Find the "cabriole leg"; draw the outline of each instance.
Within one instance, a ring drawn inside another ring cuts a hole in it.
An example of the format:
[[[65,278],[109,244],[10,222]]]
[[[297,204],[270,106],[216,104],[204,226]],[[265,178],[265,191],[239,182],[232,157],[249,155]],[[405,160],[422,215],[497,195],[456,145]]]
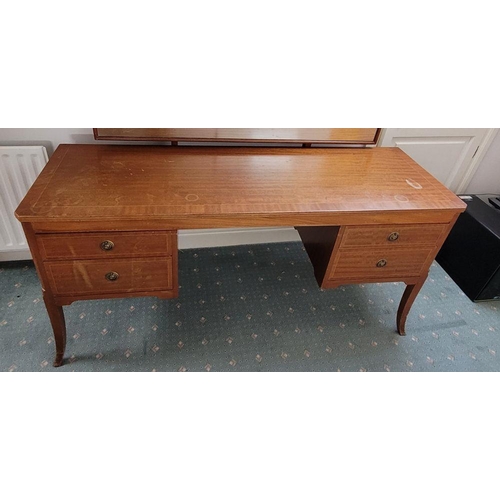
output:
[[[63,358],[66,344],[66,328],[64,315],[62,306],[56,305],[53,300],[54,299],[44,292],[43,297],[53,330],[55,343],[56,353],[53,365],[54,367],[58,367],[62,365]]]
[[[397,328],[398,332],[401,336],[405,336],[405,326],[407,317],[416,297],[421,289],[424,283],[427,276],[426,276],[420,280],[416,283],[407,285],[402,297],[398,310],[397,315]]]

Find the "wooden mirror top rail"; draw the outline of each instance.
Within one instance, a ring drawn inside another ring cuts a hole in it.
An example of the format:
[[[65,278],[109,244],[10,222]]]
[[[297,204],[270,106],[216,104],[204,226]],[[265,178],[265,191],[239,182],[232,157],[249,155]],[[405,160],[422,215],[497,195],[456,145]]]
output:
[[[138,141],[203,142],[219,142],[291,144],[346,145],[375,145],[380,132],[380,128],[141,128],[94,128],[94,139],[99,140]]]

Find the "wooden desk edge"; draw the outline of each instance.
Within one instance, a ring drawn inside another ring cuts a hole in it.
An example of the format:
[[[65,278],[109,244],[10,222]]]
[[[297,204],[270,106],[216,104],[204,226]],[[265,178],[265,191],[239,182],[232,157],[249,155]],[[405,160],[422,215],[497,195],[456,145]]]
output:
[[[220,216],[146,217],[115,219],[106,220],[101,218],[78,220],[60,218],[53,220],[32,216],[24,216],[16,213],[16,217],[23,223],[30,223],[35,233],[66,232],[111,231],[162,230],[185,230],[254,227],[331,226],[366,225],[416,223],[438,224],[451,222],[457,215],[465,210],[465,206],[460,209],[397,211],[386,212],[380,211],[371,213],[365,212],[340,212],[309,214],[252,214]]]

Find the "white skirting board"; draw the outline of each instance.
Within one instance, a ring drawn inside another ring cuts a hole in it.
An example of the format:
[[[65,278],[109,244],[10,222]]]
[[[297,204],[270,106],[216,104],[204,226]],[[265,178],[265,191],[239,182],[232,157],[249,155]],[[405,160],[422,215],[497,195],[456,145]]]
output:
[[[209,230],[181,230],[178,234],[178,241],[179,249],[228,246],[251,244],[272,243],[294,241],[300,241],[300,237],[294,228],[282,227],[272,227],[270,228],[223,229]]]
[[[4,251],[0,251],[0,262],[28,260],[32,260],[31,252],[27,249],[23,250]]]

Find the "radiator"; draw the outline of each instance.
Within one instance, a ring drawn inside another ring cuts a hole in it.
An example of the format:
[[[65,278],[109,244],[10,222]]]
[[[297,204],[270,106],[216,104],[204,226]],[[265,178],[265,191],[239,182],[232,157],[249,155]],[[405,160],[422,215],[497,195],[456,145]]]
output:
[[[31,259],[31,257],[21,225],[14,216],[14,211],[48,160],[46,149],[42,146],[0,146],[0,261]]]

